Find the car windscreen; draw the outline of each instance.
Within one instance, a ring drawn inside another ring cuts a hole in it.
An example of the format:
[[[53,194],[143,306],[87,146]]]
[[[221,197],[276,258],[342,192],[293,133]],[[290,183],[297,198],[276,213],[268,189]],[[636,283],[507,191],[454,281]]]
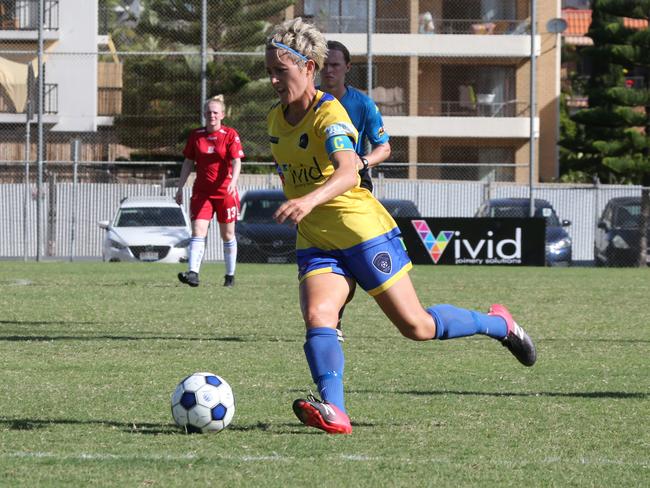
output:
[[[615,211],[613,219],[613,226],[621,228],[628,228],[635,229],[640,227],[641,213],[640,205],[631,204],[619,208]]]
[[[413,202],[407,200],[401,201],[393,201],[379,200],[382,204],[391,215],[393,217],[402,217],[411,218],[420,217],[420,213],[416,206]]]
[[[489,216],[501,218],[505,217],[514,218],[525,218],[529,216],[529,208],[524,206],[500,206],[498,207],[491,207],[489,210]],[[539,207],[535,209],[535,217],[544,217],[548,226],[558,226],[560,225],[558,217],[552,208],[546,207]]]
[[[284,201],[285,200],[271,199],[254,199],[249,200],[244,200],[242,207],[242,221],[247,222],[272,222],[274,221],[272,217],[275,212]]]
[[[116,222],[115,227],[141,227],[145,226],[168,227],[185,227],[186,223],[182,211],[180,207],[132,207],[120,209]]]

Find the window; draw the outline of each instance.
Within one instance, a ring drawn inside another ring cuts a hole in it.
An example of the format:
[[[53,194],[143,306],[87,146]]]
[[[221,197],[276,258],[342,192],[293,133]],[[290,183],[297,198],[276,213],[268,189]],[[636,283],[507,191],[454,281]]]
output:
[[[181,209],[174,207],[139,207],[135,208],[122,208],[117,217],[117,222],[115,227],[141,227],[145,226],[164,227],[185,227],[186,223]]]

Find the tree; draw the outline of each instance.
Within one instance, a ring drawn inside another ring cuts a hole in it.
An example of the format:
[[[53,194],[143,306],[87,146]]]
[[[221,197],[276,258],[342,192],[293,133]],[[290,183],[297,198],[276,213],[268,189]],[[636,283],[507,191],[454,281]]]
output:
[[[574,139],[574,148],[583,154],[581,165],[601,176],[616,175],[620,182],[642,185],[640,248],[639,265],[646,265],[647,243],[647,233],[650,217],[650,95],[648,73],[650,66],[650,33],[647,29],[642,31],[625,27],[623,17],[629,17],[648,20],[650,15],[650,0],[593,0],[592,21],[588,33],[594,42],[593,46],[583,50],[583,55],[589,56],[593,71],[585,89],[589,98],[589,108],[577,112],[571,119],[579,125],[580,137]],[[631,85],[625,76],[634,70],[642,74],[643,82],[640,87]]]
[[[116,127],[123,143],[155,158],[178,158],[188,132],[200,124],[201,92],[201,0],[141,0],[142,9],[138,21],[131,34],[120,36],[118,50],[143,51],[158,51],[159,54],[126,56],[124,70],[123,114],[116,119]],[[293,2],[289,0],[221,0],[208,2],[207,23],[208,62],[207,67],[207,95],[225,94],[227,106],[226,125],[232,125],[241,133],[248,159],[270,158],[266,132],[265,115],[274,99],[263,64],[263,45],[274,20],[279,21],[281,12]]]

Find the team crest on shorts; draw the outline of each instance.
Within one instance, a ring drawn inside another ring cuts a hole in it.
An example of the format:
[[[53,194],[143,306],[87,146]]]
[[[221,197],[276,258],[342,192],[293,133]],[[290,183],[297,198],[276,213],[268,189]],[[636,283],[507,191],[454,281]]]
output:
[[[372,262],[373,266],[381,272],[387,274],[391,273],[392,267],[391,255],[387,252],[380,252],[373,258]]]

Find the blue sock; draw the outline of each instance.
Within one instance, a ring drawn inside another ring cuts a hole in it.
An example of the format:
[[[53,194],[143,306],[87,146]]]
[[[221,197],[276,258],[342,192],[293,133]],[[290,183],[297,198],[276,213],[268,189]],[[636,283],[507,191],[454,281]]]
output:
[[[443,340],[480,334],[488,336],[497,339],[503,339],[507,333],[507,327],[504,319],[497,316],[490,316],[486,314],[456,307],[446,304],[441,304],[428,308],[427,311],[434,319],[436,324],[436,339]]]
[[[343,385],[344,354],[335,329],[324,327],[307,329],[304,350],[314,383],[316,383],[320,395],[323,401],[334,404],[345,413]]]

